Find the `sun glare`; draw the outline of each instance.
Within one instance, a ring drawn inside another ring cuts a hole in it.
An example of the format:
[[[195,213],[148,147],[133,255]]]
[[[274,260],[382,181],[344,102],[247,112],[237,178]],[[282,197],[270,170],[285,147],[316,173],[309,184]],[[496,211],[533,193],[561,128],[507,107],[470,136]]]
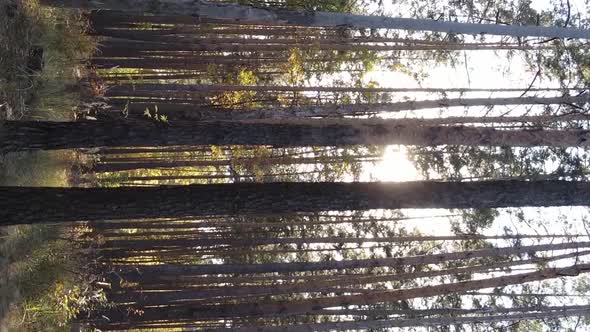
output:
[[[410,181],[419,180],[420,177],[418,172],[412,163],[408,160],[405,147],[401,146],[394,145],[386,147],[384,152],[383,159],[375,164],[367,165],[364,176],[366,180],[377,181]]]

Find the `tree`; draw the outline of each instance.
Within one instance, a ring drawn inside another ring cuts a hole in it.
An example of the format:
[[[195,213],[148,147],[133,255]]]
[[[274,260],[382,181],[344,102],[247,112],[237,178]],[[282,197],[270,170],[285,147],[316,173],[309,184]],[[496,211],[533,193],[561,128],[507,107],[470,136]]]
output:
[[[165,304],[170,301],[195,300],[222,296],[229,297],[254,296],[320,292],[330,292],[330,288],[345,291],[347,286],[362,285],[368,285],[386,282],[406,281],[418,278],[431,278],[448,275],[476,273],[488,273],[498,268],[545,262],[567,258],[577,258],[582,252],[573,253],[545,258],[537,258],[525,260],[514,260],[510,261],[439,270],[404,273],[380,273],[376,275],[353,275],[341,277],[334,275],[326,274],[333,279],[322,280],[320,276],[316,276],[313,283],[301,283],[265,286],[267,285],[219,287],[208,289],[188,289],[183,292],[174,291],[180,285],[170,283],[171,279],[177,277],[198,280],[196,275],[188,272],[196,266],[186,265],[130,266],[117,266],[119,275],[129,281],[135,281],[143,285],[147,284],[147,279],[153,283],[169,283],[169,287],[157,285],[158,293],[142,293],[143,288],[139,290],[130,290],[122,294],[111,296],[111,300],[121,303],[130,302],[134,299],[140,299],[143,305]],[[498,253],[507,252],[514,254],[522,253],[527,249],[536,250],[535,246],[519,248],[498,248],[441,255],[438,261],[431,256],[405,257],[385,259],[389,268],[399,271],[404,268],[399,262],[408,262],[409,266],[417,266],[410,263],[412,259],[421,259],[424,263],[429,259],[439,265],[445,262],[444,257],[454,257],[458,259],[468,257],[471,253],[475,258],[482,254],[487,255],[494,251]],[[232,279],[220,277],[218,283],[231,283]],[[322,265],[329,266],[339,265],[339,262],[327,262]],[[228,265],[216,264],[219,272]],[[377,263],[378,260],[366,260],[362,263]],[[553,247],[556,249],[568,247],[562,244]],[[363,264],[355,261],[344,261],[348,263]],[[243,268],[256,266],[243,264]],[[287,275],[284,270],[280,275]],[[577,247],[575,243],[569,247]],[[584,255],[590,251],[583,251]],[[215,269],[215,265],[209,267]]]
[[[567,317],[585,317],[587,314],[588,306],[574,306],[570,308],[566,307],[542,307],[538,308],[538,312],[531,312],[500,314],[495,314],[483,316],[472,316],[458,317],[454,316],[446,317],[447,316],[432,318],[401,318],[381,320],[365,320],[342,322],[332,322],[284,325],[228,328],[222,328],[210,329],[211,332],[227,332],[231,331],[240,332],[296,332],[319,331],[367,330],[412,327],[452,326],[461,325],[494,322],[509,322]]]
[[[545,268],[531,272],[514,274],[475,280],[462,281],[439,285],[404,289],[380,290],[358,294],[327,297],[307,298],[290,301],[269,300],[260,302],[255,305],[251,303],[185,306],[177,309],[180,314],[194,318],[230,317],[251,316],[286,316],[304,314],[312,314],[317,311],[333,307],[340,307],[352,305],[366,305],[443,295],[466,291],[498,287],[535,281],[547,280],[569,276],[575,276],[590,271],[590,264],[578,264],[560,268]],[[174,310],[167,312],[153,308],[145,309],[144,316],[153,319],[161,319],[170,315],[175,315]]]
[[[578,96],[547,97],[467,98],[450,98],[434,100],[424,100],[378,103],[337,104],[319,105],[306,105],[278,108],[230,109],[217,110],[187,103],[168,103],[155,100],[150,104],[146,103],[129,103],[128,108],[131,113],[143,112],[146,108],[157,106],[160,113],[166,114],[169,119],[181,118],[200,120],[237,120],[260,119],[282,119],[312,117],[358,116],[428,109],[437,109],[449,107],[462,107],[485,106],[490,107],[502,105],[540,105],[563,104],[585,105],[589,99],[585,93]],[[201,86],[170,84],[143,84],[125,85],[121,84],[110,89],[105,95],[120,99],[131,96],[140,97],[165,95],[173,90],[182,91],[209,91],[215,88],[211,86]],[[272,91],[277,87],[257,86],[249,86],[238,87],[225,86],[216,88],[220,90],[255,91]],[[297,91],[301,90],[316,91],[331,91],[326,87],[278,87],[286,91]],[[119,107],[113,98],[109,107],[103,111],[115,112]],[[367,88],[364,90],[379,91],[396,90],[408,91],[408,89]],[[352,88],[334,88],[335,92],[353,90]],[[480,117],[482,121],[493,122],[484,117]],[[438,89],[419,89],[432,92]],[[562,120],[568,120],[566,115]]]
[[[0,220],[3,225],[33,223],[91,220],[222,215],[257,214],[380,209],[419,208],[488,208],[497,207],[586,205],[590,200],[590,183],[561,181],[485,181],[460,183],[430,182],[380,183],[245,183],[179,186],[103,188],[48,188],[2,187],[0,191]]]
[[[399,144],[423,146],[450,145],[489,146],[547,146],[562,147],[590,145],[590,133],[586,130],[575,129],[567,130],[499,130],[488,127],[441,126],[420,126],[388,120],[371,119],[367,120],[335,119],[326,119],[319,121],[310,118],[286,121],[263,120],[259,121],[176,122],[170,123],[158,121],[107,121],[61,122],[5,121],[0,129],[0,152],[8,152],[30,150],[78,148],[116,146],[191,145],[215,144],[220,145],[269,145],[285,147],[294,146],[345,146],[369,144],[383,145],[390,144]]]
[[[203,275],[265,273],[278,272],[282,274],[290,272],[304,272],[313,271],[381,267],[394,267],[408,265],[441,264],[441,262],[465,259],[520,254],[518,253],[552,250],[559,250],[577,248],[582,248],[590,246],[590,242],[567,243],[531,246],[498,248],[475,250],[442,254],[414,256],[394,258],[316,262],[277,263],[259,264],[231,264],[183,265],[165,265],[145,266],[141,268],[121,266],[119,270],[119,275],[127,277],[133,276],[141,278],[143,274],[170,275]]]
[[[328,27],[344,27],[360,29],[395,29],[433,31],[439,32],[465,34],[491,34],[496,35],[525,36],[590,39],[590,31],[585,30],[554,27],[526,26],[511,26],[487,24],[465,23],[448,22],[424,19],[397,18],[380,16],[367,16],[330,12],[308,12],[292,10],[278,10],[267,8],[261,8],[232,4],[209,3],[198,1],[182,1],[160,0],[151,1],[141,0],[110,0],[106,1],[82,0],[44,0],[43,3],[56,6],[64,6],[91,9],[108,9],[129,12],[143,12],[167,15],[189,15],[202,20],[220,20],[226,23],[232,22],[242,24],[273,25],[288,25]]]

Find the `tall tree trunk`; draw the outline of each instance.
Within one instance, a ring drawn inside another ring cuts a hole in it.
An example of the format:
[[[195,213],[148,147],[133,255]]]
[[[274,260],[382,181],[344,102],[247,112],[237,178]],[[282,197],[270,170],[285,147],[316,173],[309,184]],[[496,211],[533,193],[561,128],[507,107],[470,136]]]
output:
[[[15,121],[5,121],[0,129],[0,153],[30,150],[102,147],[113,146],[194,145],[270,145],[282,147],[313,146],[385,145],[396,144],[423,146],[454,145],[485,146],[548,146],[557,147],[590,146],[590,133],[586,130],[501,130],[485,127],[441,126],[419,126],[399,124],[396,120],[368,119],[326,119],[318,121],[313,119],[301,119],[285,121],[263,120],[258,121],[180,122],[164,123],[153,121],[128,121],[122,119],[118,121],[53,122]]]
[[[426,236],[400,237],[375,237],[371,238],[367,237],[350,238],[336,237],[284,237],[246,238],[240,237],[234,238],[227,236],[221,238],[217,237],[198,237],[196,232],[192,232],[191,237],[166,239],[136,239],[108,240],[104,242],[103,247],[116,248],[132,247],[136,250],[147,250],[161,248],[185,248],[215,246],[224,245],[234,247],[251,247],[263,245],[284,244],[295,244],[299,245],[312,244],[334,244],[357,243],[399,243],[425,241],[456,240],[473,240],[510,239],[510,237],[504,236]],[[246,232],[240,229],[237,234],[242,235]],[[216,234],[215,233],[210,232],[204,234],[212,236]],[[525,239],[529,236],[518,236],[519,239]],[[532,238],[546,237],[543,234]]]
[[[346,156],[330,157],[322,156],[314,157],[284,158],[280,157],[252,158],[241,158],[209,160],[174,160],[179,158],[173,155],[171,156],[132,158],[101,158],[99,162],[95,163],[91,168],[93,172],[109,172],[139,169],[144,169],[190,167],[197,167],[216,166],[214,167],[237,165],[299,165],[310,164],[314,165],[336,163],[334,164],[345,163],[377,162],[381,159],[376,155],[360,156]]]
[[[553,88],[534,88],[530,89],[522,88],[420,88],[397,88],[377,87],[373,88],[363,87],[314,86],[310,86],[260,85],[204,85],[182,84],[171,84],[142,83],[140,84],[123,84],[117,85],[111,88],[113,92],[118,91],[127,92],[136,90],[159,91],[171,91],[175,90],[182,91],[209,92],[240,91],[281,91],[292,92],[296,91],[325,92],[357,92],[368,93],[391,92],[433,92],[431,93],[458,92],[464,93],[473,92],[509,92],[538,91],[563,91],[569,89]],[[572,101],[587,101],[588,97],[586,94],[586,98],[574,97],[567,96],[561,98],[573,98]],[[521,100],[527,100],[527,98],[539,98],[543,101],[543,97],[517,97]],[[445,101],[424,101],[432,103],[445,103]],[[489,98],[480,98],[479,100],[494,100]],[[419,101],[411,101],[410,103],[419,103]],[[512,97],[508,100],[517,100]],[[460,102],[456,101],[459,105],[463,105]]]
[[[429,318],[401,318],[381,320],[374,320],[339,322],[315,323],[267,326],[220,328],[207,329],[210,332],[293,332],[348,331],[371,330],[378,330],[409,327],[417,327],[440,326],[446,327],[455,325],[500,322],[509,322],[531,320],[538,320],[553,319],[565,317],[589,317],[588,308],[580,306],[571,308],[562,307],[538,308],[538,312],[530,312],[503,314],[483,315],[460,317],[453,316]]]
[[[558,305],[554,306],[536,306],[514,307],[503,308],[501,307],[486,306],[479,308],[470,309],[458,308],[426,309],[382,309],[378,308],[372,309],[342,309],[324,310],[317,314],[332,315],[350,315],[354,316],[387,315],[405,315],[415,317],[437,315],[444,315],[448,316],[452,315],[481,314],[491,314],[506,313],[508,314],[520,312],[539,312],[562,311],[573,310],[590,309],[590,305],[573,305],[561,306]]]
[[[269,214],[303,212],[414,208],[483,208],[529,206],[553,206],[586,205],[590,202],[590,183],[570,181],[485,181],[460,183],[446,182],[358,183],[247,183],[149,187],[95,188],[50,188],[0,187],[0,225],[14,224],[92,220],[170,217],[190,217],[208,215]]]
[[[588,247],[590,242],[575,242],[571,243],[552,244],[529,246],[496,248],[439,254],[391,258],[364,259],[335,261],[312,262],[276,263],[252,264],[212,264],[190,265],[158,265],[135,267],[120,267],[119,275],[129,277],[141,278],[141,274],[150,274],[167,275],[174,274],[188,275],[227,274],[268,273],[275,272],[282,273],[364,268],[379,267],[396,267],[410,265],[437,264],[447,261],[460,260],[470,258],[481,258],[524,253],[530,251],[561,250]]]
[[[139,320],[156,320],[172,316],[195,319],[204,318],[244,317],[249,316],[265,317],[280,316],[291,316],[314,313],[328,308],[352,305],[366,305],[445,295],[460,292],[490,288],[501,287],[529,282],[546,280],[564,277],[572,277],[590,271],[590,264],[580,264],[561,268],[547,268],[533,272],[507,275],[496,277],[443,284],[416,288],[385,290],[378,290],[365,294],[310,298],[298,300],[266,300],[255,304],[249,303],[194,306],[189,305],[175,309],[171,309],[164,312],[159,308],[146,308]],[[129,321],[133,321],[134,317],[127,317]]]
[[[181,117],[197,120],[237,120],[260,119],[282,119],[297,118],[347,116],[361,116],[385,113],[454,107],[491,106],[512,105],[536,105],[569,104],[584,105],[587,101],[587,95],[580,96],[550,97],[518,97],[496,98],[460,98],[382,103],[327,105],[307,105],[284,108],[243,110],[227,110],[215,111],[201,110],[194,107],[191,112],[191,105],[183,105],[184,111]],[[576,116],[572,115],[561,117],[542,116],[504,117],[496,117],[488,120],[484,117],[456,117],[448,119],[443,118],[431,119],[397,119],[398,123],[402,124],[431,125],[450,123],[477,123],[504,122],[531,121],[545,121],[588,120],[590,116],[583,114]],[[168,111],[166,104],[157,106],[163,111]],[[142,105],[141,111],[151,105]],[[134,94],[141,95],[141,91],[137,90]],[[174,109],[169,113],[174,118]],[[182,112],[180,108],[175,109]]]
[[[419,110],[431,108],[483,106],[508,105],[527,105],[573,104],[582,105],[584,101],[575,97],[551,97],[547,98],[533,97],[523,98],[498,98],[466,99],[433,100],[410,102],[326,105],[307,105],[287,107],[248,109],[211,109],[195,102],[187,104],[163,101],[141,102],[133,101],[127,106],[130,114],[140,114],[147,108],[153,109],[156,104],[161,113],[166,115],[171,121],[180,120],[218,121],[301,118],[324,117],[362,116],[393,112]],[[590,115],[578,113],[563,115],[504,116],[474,117],[418,118],[411,118],[395,119],[400,124],[410,125],[433,126],[447,124],[483,123],[507,123],[528,122],[538,124],[543,124],[564,121],[584,121],[590,120]],[[113,98],[110,102],[109,110],[117,114],[126,104],[126,100]]]
[[[576,29],[556,27],[524,26],[447,22],[428,19],[421,19],[399,18],[380,16],[367,16],[334,12],[283,10],[285,9],[266,9],[234,4],[209,3],[198,1],[158,0],[43,0],[42,3],[53,5],[92,9],[108,9],[139,13],[147,12],[156,14],[190,16],[197,22],[207,20],[220,20],[226,23],[266,25],[286,25],[330,27],[346,27],[356,29],[394,29],[443,32],[444,33],[505,35],[517,37],[525,36],[590,39],[590,31],[582,29]]]
[[[545,259],[541,258],[494,263],[487,265],[478,265],[447,269],[406,273],[384,274],[375,275],[335,277],[331,280],[315,280],[311,283],[307,282],[273,285],[260,285],[208,287],[200,290],[196,288],[185,290],[181,293],[177,292],[159,293],[143,293],[139,291],[130,291],[117,297],[111,297],[112,300],[116,299],[120,302],[129,301],[135,299],[143,304],[165,304],[167,299],[172,301],[205,299],[215,297],[227,297],[238,298],[242,296],[263,296],[300,293],[325,292],[336,287],[342,287],[408,280],[420,278],[432,278],[438,276],[462,274],[485,273],[500,268],[507,268],[520,265],[542,263],[569,258],[575,258],[590,253],[587,251],[554,256]],[[226,280],[220,277],[219,284],[223,284]],[[174,291],[174,287],[171,287],[170,291]],[[347,288],[341,288],[343,292]],[[138,280],[140,285],[142,280]]]
[[[461,50],[480,51],[519,50],[533,50],[538,51],[551,48],[542,46],[520,45],[506,45],[486,46],[472,43],[462,44],[430,45],[405,45],[401,44],[387,45],[359,44],[348,44],[324,43],[318,40],[310,43],[301,42],[294,45],[272,43],[272,40],[259,40],[249,39],[246,43],[216,42],[210,42],[206,39],[198,40],[192,40],[188,37],[183,41],[172,42],[172,37],[169,42],[145,41],[112,38],[102,42],[101,49],[107,50],[111,48],[118,49],[128,47],[128,49],[137,52],[170,51],[217,52],[256,52],[287,51],[295,47],[302,50],[331,50],[347,52],[358,51],[457,51]]]

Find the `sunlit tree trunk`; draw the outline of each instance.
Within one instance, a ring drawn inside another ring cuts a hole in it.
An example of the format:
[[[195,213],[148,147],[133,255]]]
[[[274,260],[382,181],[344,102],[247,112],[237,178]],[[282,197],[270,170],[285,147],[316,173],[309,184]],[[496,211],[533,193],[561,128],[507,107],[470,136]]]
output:
[[[182,113],[181,117],[198,120],[237,120],[260,119],[280,119],[318,117],[351,116],[361,116],[395,112],[445,108],[450,107],[493,106],[512,105],[534,105],[571,104],[584,105],[587,101],[587,96],[566,97],[520,97],[498,98],[465,98],[384,103],[302,106],[268,109],[211,111],[195,109],[191,112],[190,105],[181,106],[184,110],[176,109]],[[540,122],[578,120],[587,120],[590,116],[583,114],[578,115],[558,116],[550,116],[496,117],[488,119],[484,117],[462,117],[431,119],[420,120],[408,119],[399,119],[399,123],[427,125],[462,123],[496,123],[535,121]],[[174,106],[171,105],[169,113],[173,119],[175,116]],[[167,105],[160,105],[160,110],[168,111]],[[136,91],[132,94],[141,95],[141,91]]]
[[[464,44],[420,45],[397,45],[350,44],[324,43],[320,42],[308,43],[301,42],[295,45],[291,44],[277,44],[270,41],[261,40],[256,43],[252,40],[237,44],[233,44],[228,41],[225,44],[220,41],[210,43],[205,39],[192,40],[189,38],[175,40],[178,42],[174,43],[172,37],[169,42],[124,40],[112,39],[103,42],[101,47],[107,55],[109,49],[126,49],[137,52],[164,51],[174,51],[181,52],[185,51],[200,52],[258,52],[287,51],[294,47],[303,50],[325,50],[348,51],[438,51],[471,50],[469,51],[512,50],[542,50],[548,48],[541,46],[515,45],[504,45],[488,46],[468,43]]]
[[[365,156],[325,156],[311,157],[289,158],[274,157],[258,158],[243,158],[207,160],[189,160],[195,158],[187,157],[188,160],[173,160],[179,158],[174,156],[151,157],[135,158],[101,158],[100,162],[96,163],[92,166],[92,171],[97,172],[110,172],[139,169],[170,168],[186,167],[227,166],[244,164],[285,165],[324,164],[335,163],[374,162],[379,160],[379,156],[375,155],[369,155]]]
[[[198,237],[194,231],[191,238],[159,239],[142,239],[108,240],[102,246],[115,248],[120,247],[132,247],[135,249],[144,249],[171,248],[178,247],[182,248],[201,247],[224,245],[235,247],[251,247],[263,245],[280,244],[296,244],[300,245],[311,244],[368,243],[398,243],[428,241],[455,240],[472,240],[479,239],[483,240],[498,239],[511,239],[507,236],[446,236],[436,237],[438,236],[400,237],[384,237],[366,238],[360,237],[356,238],[328,237],[307,238],[303,237],[291,238],[287,237],[267,238],[244,238],[240,236],[233,238],[226,236],[219,238],[213,237],[215,232],[208,232],[209,237]],[[242,235],[247,232],[240,230],[236,235]],[[519,238],[526,239],[527,235]],[[532,238],[544,237],[540,235]]]
[[[565,317],[586,317],[588,308],[576,307],[575,308],[557,307],[542,307],[537,310],[541,312],[531,312],[500,314],[495,314],[483,316],[475,315],[476,316],[458,317],[454,316],[448,317],[424,318],[399,318],[387,320],[371,320],[346,322],[295,324],[294,325],[243,327],[210,329],[211,332],[224,332],[228,331],[241,332],[298,332],[321,331],[373,330],[410,327],[422,327],[437,326],[446,327],[454,325],[499,322],[509,322],[531,320],[536,320],[553,319]]]
[[[537,306],[515,307],[506,308],[486,306],[474,309],[453,308],[435,309],[415,309],[411,310],[389,309],[381,309],[377,308],[373,309],[350,309],[324,310],[317,314],[331,315],[346,315],[359,316],[375,314],[378,315],[404,315],[415,316],[447,315],[485,314],[489,314],[527,312],[540,312],[563,311],[575,310],[590,309],[590,306],[586,305],[572,305],[570,306]]]
[[[334,296],[330,297],[320,297],[298,300],[281,301],[273,300],[267,300],[259,302],[255,305],[248,303],[244,304],[194,305],[188,305],[172,310],[150,309],[146,308],[141,315],[136,318],[140,320],[156,320],[172,317],[189,317],[193,319],[202,318],[215,318],[255,316],[288,316],[314,313],[332,307],[339,307],[351,305],[366,305],[445,295],[451,293],[500,287],[529,282],[547,280],[564,277],[572,277],[590,271],[590,264],[579,264],[561,268],[547,268],[532,272],[507,275],[496,277],[443,284],[424,287],[381,291],[377,290],[366,294]],[[133,321],[134,317],[127,316],[128,321]]]
[[[277,10],[232,4],[209,3],[200,1],[170,0],[103,0],[99,1],[91,0],[43,0],[42,3],[53,5],[92,9],[106,9],[119,10],[127,12],[145,12],[170,15],[193,16],[195,21],[211,19],[229,23],[268,25],[286,25],[332,27],[345,27],[359,29],[392,29],[430,31],[461,34],[482,34],[505,35],[519,37],[527,36],[590,39],[590,32],[586,30],[555,27],[527,26],[519,26],[448,22],[425,19],[415,19],[378,16],[369,16],[332,12],[312,12],[289,10]]]
[[[262,273],[280,272],[280,273],[342,269],[350,269],[376,267],[433,264],[440,264],[447,261],[475,258],[492,257],[504,255],[511,255],[531,251],[557,250],[562,249],[582,248],[589,245],[589,241],[569,243],[516,247],[495,248],[430,255],[414,256],[395,258],[383,258],[359,260],[351,260],[316,262],[275,263],[255,264],[236,264],[172,265],[163,265],[126,268],[122,266],[120,275],[131,276],[146,274],[178,274],[182,275],[203,274]]]
[[[298,91],[321,92],[355,92],[368,93],[391,92],[425,92],[438,93],[459,92],[463,93],[474,92],[522,92],[527,88],[434,88],[390,88],[386,87],[320,86],[296,86],[274,85],[200,85],[180,84],[139,83],[135,84],[121,84],[113,87],[113,93],[118,91],[125,92],[132,92],[133,90],[160,91],[172,91],[176,90],[183,91],[206,92],[245,91],[285,91],[289,92]],[[423,101],[409,101],[405,103],[412,104],[429,103],[433,105],[449,103],[459,106],[470,103],[469,100],[475,100],[479,103],[485,100],[509,100],[513,102],[517,100],[523,101],[539,99],[539,101],[560,99],[567,100],[574,102],[582,102],[588,100],[588,94],[583,94],[579,96],[551,97],[520,97],[498,98],[455,99]],[[532,88],[527,91],[537,92],[560,91],[564,91],[563,89],[555,88]]]
[[[546,259],[536,258],[525,260],[518,260],[455,268],[407,273],[403,273],[357,276],[328,276],[332,280],[323,280],[319,277],[311,283],[301,283],[274,285],[267,286],[263,285],[249,286],[231,286],[199,289],[195,288],[189,289],[182,293],[167,294],[170,299],[181,300],[195,300],[216,297],[227,297],[238,298],[244,296],[264,296],[300,293],[327,292],[339,289],[345,292],[349,286],[353,286],[409,280],[420,278],[431,278],[439,276],[463,274],[484,273],[503,268],[508,268],[520,265],[540,263],[545,263],[556,260],[579,257],[578,252],[550,257]],[[125,296],[129,301],[135,297],[149,304],[165,304],[159,294],[144,294],[129,292]],[[140,273],[165,277],[166,274],[153,273],[139,269]],[[218,284],[224,284],[230,280],[222,277],[218,279]],[[476,252],[475,258],[479,257]]]

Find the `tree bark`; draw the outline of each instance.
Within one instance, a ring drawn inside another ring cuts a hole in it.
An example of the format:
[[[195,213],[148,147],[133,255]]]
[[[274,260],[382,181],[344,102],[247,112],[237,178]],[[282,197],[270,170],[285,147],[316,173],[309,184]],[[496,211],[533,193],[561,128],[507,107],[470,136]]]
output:
[[[503,25],[449,22],[426,19],[417,19],[376,16],[367,16],[334,12],[285,10],[262,8],[233,4],[210,3],[191,0],[82,0],[43,0],[42,3],[57,6],[64,6],[91,9],[106,9],[117,10],[134,13],[149,13],[169,15],[192,16],[195,22],[207,20],[220,20],[226,23],[266,25],[294,25],[306,27],[312,26],[325,27],[345,27],[357,29],[393,29],[442,32],[444,33],[504,35],[518,37],[578,38],[585,39],[590,39],[590,30],[554,27]]]
[[[242,274],[255,273],[269,273],[276,272],[281,273],[348,269],[382,267],[392,267],[429,264],[438,264],[442,262],[474,258],[482,258],[516,254],[531,251],[560,250],[582,248],[590,245],[590,242],[567,243],[514,247],[495,248],[439,254],[390,258],[365,259],[317,262],[272,263],[254,264],[212,264],[190,265],[158,265],[135,267],[120,267],[119,275],[129,277],[139,277],[143,274],[169,275],[171,274],[194,275],[217,274],[227,274],[238,273]]]
[[[444,326],[446,327],[467,324],[522,321],[529,320],[539,320],[552,319],[564,317],[588,317],[588,308],[574,308],[570,309],[563,307],[552,307],[550,311],[539,307],[539,312],[514,313],[498,315],[476,316],[457,317],[415,318],[400,318],[384,320],[374,320],[339,322],[296,324],[286,325],[225,328],[215,328],[206,330],[209,332],[298,332],[341,331],[376,330],[411,327]]]
[[[111,87],[111,90],[115,91],[119,90],[124,91],[143,90],[155,91],[171,91],[175,90],[184,91],[207,92],[242,91],[283,91],[290,92],[297,91],[301,92],[305,91],[314,92],[357,92],[368,93],[391,92],[433,92],[431,93],[458,92],[464,93],[473,92],[511,92],[536,91],[540,92],[549,91],[563,91],[568,89],[554,88],[534,88],[530,89],[522,88],[420,88],[399,88],[377,87],[373,88],[361,87],[313,86],[299,86],[269,85],[265,86],[259,85],[202,85],[180,84],[170,84],[142,83],[140,84],[122,84]],[[554,98],[573,98],[573,101],[586,101],[589,97],[583,93],[584,98],[579,96],[553,97]],[[542,101],[544,97],[517,97],[521,100],[526,100],[529,98],[541,98]],[[434,103],[444,103],[444,101],[424,101]],[[489,98],[481,98],[480,100],[494,100]],[[419,101],[412,101],[406,103],[419,103]],[[512,96],[509,100],[514,100]]]
[[[5,121],[0,129],[0,153],[20,151],[119,146],[124,147],[162,145],[272,145],[278,147],[318,146],[383,145],[397,144],[421,146],[456,145],[481,146],[517,146],[521,147],[544,146],[559,147],[590,146],[590,132],[586,130],[541,130],[537,129],[515,130],[501,130],[485,127],[441,126],[420,126],[401,124],[395,120],[369,119],[299,119],[286,121],[272,120],[249,121],[181,122],[164,123],[155,121],[133,121],[121,119],[117,121],[52,122],[18,121]]]
[[[382,243],[400,243],[426,241],[463,240],[517,239],[550,237],[545,235],[529,236],[525,235],[516,237],[504,236],[414,236],[388,237],[359,237],[355,238],[333,237],[268,237],[263,238],[259,237],[251,238],[231,237],[232,232],[228,232],[225,237],[198,237],[197,231],[188,232],[188,237],[177,238],[155,239],[151,238],[145,239],[136,239],[108,240],[104,242],[103,247],[112,248],[123,248],[128,247],[137,250],[146,250],[162,248],[199,248],[225,245],[233,248],[240,247],[247,247],[252,248],[256,246],[267,245],[290,244],[304,245],[311,244],[339,244]],[[245,231],[236,226],[239,229],[238,234],[243,235]],[[215,233],[209,233],[209,235],[215,235]],[[167,233],[173,235],[175,233]]]
[[[366,305],[445,295],[460,292],[505,286],[565,277],[573,277],[590,271],[590,264],[580,264],[561,268],[548,268],[532,272],[500,276],[496,277],[443,284],[416,288],[385,290],[378,290],[365,294],[309,298],[298,300],[268,300],[255,303],[225,304],[197,306],[188,305],[177,309],[171,309],[164,312],[160,309],[146,308],[142,316],[135,318],[141,320],[156,320],[171,316],[188,318],[192,319],[209,318],[243,317],[250,316],[262,317],[291,316],[310,314],[333,307],[339,307],[351,305]],[[135,317],[127,317],[129,321],[133,321]]]
[[[498,268],[507,268],[527,264],[544,263],[569,258],[574,258],[589,254],[588,250],[578,253],[572,253],[544,258],[534,258],[526,260],[519,260],[463,267],[438,270],[403,273],[356,276],[335,277],[331,280],[315,280],[311,282],[301,282],[288,284],[236,286],[229,285],[216,287],[208,287],[200,290],[196,288],[183,290],[183,292],[174,292],[174,287],[170,288],[171,292],[153,293],[138,291],[129,291],[119,297],[119,301],[124,298],[128,301],[135,301],[144,304],[164,304],[172,301],[205,299],[215,297],[227,297],[238,298],[242,296],[263,296],[300,293],[324,292],[337,287],[345,287],[397,281],[411,280],[419,278],[433,278],[439,276],[462,274],[485,273]],[[223,284],[226,280],[220,277],[219,284]],[[345,293],[346,288],[339,289]],[[114,300],[115,296],[110,298]]]
[[[212,111],[199,109],[186,104],[176,109],[182,112],[185,108],[183,116],[188,119],[201,120],[227,120],[284,119],[296,118],[360,116],[407,111],[455,107],[491,106],[514,105],[538,105],[569,104],[584,105],[588,99],[586,94],[579,96],[551,97],[519,97],[497,98],[458,98],[435,100],[428,100],[382,103],[358,104],[326,105],[316,106],[310,105],[285,108],[242,110],[228,110]],[[432,125],[448,123],[467,123],[471,122],[478,123],[491,123],[493,119],[488,120],[484,117],[454,117],[445,121],[445,118],[429,119],[398,119],[398,124]],[[576,117],[572,116],[556,117],[546,116],[496,117],[497,122],[536,121],[565,121],[569,119],[588,120],[590,116],[582,114]],[[136,90],[128,94],[142,95],[142,90]],[[168,107],[164,104],[159,106],[160,110],[167,111]],[[174,111],[172,107],[169,114],[174,117]],[[140,109],[143,110],[151,105],[145,105]],[[108,93],[116,95],[118,91],[113,91]],[[121,96],[126,94],[122,91]]]
[[[569,181],[485,181],[458,183],[449,182],[357,183],[246,183],[177,186],[101,188],[54,188],[0,187],[0,225],[32,223],[96,220],[169,217],[191,217],[209,215],[272,214],[302,212],[416,208],[489,208],[527,206],[558,206],[587,205],[590,200],[590,183]]]
[[[168,51],[217,52],[260,52],[287,51],[295,47],[302,50],[332,50],[345,52],[348,51],[427,51],[458,51],[462,50],[479,51],[524,50],[533,50],[537,51],[549,49],[550,47],[525,45],[506,45],[486,46],[475,44],[418,45],[405,45],[401,44],[387,45],[361,44],[345,43],[347,44],[324,43],[319,40],[309,43],[301,42],[295,45],[285,44],[278,44],[272,43],[272,40],[258,40],[251,39],[248,42],[236,44],[231,42],[221,43],[221,41],[210,43],[206,40],[192,40],[188,37],[182,41],[172,42],[172,37],[168,43],[147,41],[141,41],[112,38],[102,43],[101,48],[105,50],[108,55],[108,49],[121,49],[126,47],[130,50],[137,52]]]

